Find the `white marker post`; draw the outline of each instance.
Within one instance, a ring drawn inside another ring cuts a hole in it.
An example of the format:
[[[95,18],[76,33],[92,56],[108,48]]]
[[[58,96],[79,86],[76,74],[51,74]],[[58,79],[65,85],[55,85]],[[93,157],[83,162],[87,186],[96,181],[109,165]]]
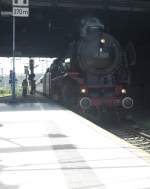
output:
[[[12,97],[14,101],[16,98],[16,90],[15,86],[16,84],[15,63],[15,24],[16,26],[15,19],[16,21],[15,17],[29,17],[29,0],[12,0],[12,7],[13,11],[12,9],[13,23],[13,71],[12,86]]]
[[[29,0],[13,0],[13,16],[16,17],[29,17]]]

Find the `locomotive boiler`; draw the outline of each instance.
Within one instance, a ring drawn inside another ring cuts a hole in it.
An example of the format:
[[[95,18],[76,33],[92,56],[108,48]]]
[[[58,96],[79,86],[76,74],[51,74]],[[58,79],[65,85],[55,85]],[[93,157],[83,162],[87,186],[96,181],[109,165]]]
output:
[[[44,88],[43,93],[50,96],[54,99],[59,101],[68,106],[75,107],[84,111],[95,108],[99,113],[104,110],[127,110],[127,111],[133,107],[133,99],[129,96],[127,91],[130,79],[130,72],[128,58],[126,52],[122,48],[118,40],[108,33],[104,32],[104,26],[98,18],[92,17],[86,17],[81,20],[80,29],[80,33],[79,38],[71,43],[66,54],[66,57],[60,58],[55,59],[50,67],[45,74],[42,80]]]

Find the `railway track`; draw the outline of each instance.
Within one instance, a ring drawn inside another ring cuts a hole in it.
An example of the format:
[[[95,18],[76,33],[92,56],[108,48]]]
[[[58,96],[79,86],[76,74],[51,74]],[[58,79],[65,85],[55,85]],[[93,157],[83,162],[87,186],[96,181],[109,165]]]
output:
[[[115,128],[111,128],[107,129],[108,131],[112,133],[129,143],[149,153],[150,153],[150,134],[150,130],[143,129],[139,129],[139,127],[134,128],[132,125],[128,126],[126,124],[126,128],[125,129],[125,124],[123,127]],[[148,132],[149,134],[147,134]]]
[[[85,117],[89,119],[91,121],[95,123],[100,126],[101,126],[108,131],[122,139],[131,144],[137,147],[138,148],[143,150],[149,153],[150,153],[150,129],[148,129],[144,128],[141,124],[138,123],[134,120],[132,120],[124,122],[120,122],[116,124],[112,123],[99,122],[96,120],[95,120],[93,116],[86,114]]]

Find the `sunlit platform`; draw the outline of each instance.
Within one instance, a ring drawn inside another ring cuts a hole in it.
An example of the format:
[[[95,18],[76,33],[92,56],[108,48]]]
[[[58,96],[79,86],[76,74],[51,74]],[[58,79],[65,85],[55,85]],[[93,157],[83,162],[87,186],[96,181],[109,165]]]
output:
[[[0,104],[5,103],[5,104],[18,103],[36,103],[40,101],[41,102],[47,103],[47,102],[51,100],[47,98],[46,98],[41,95],[36,94],[34,95],[28,95],[24,97],[20,96],[16,96],[15,99],[10,96],[0,97]]]
[[[83,118],[70,111],[67,110],[52,102],[44,103],[35,102],[37,103],[0,104],[0,189],[150,189],[150,155],[137,149],[111,134]]]

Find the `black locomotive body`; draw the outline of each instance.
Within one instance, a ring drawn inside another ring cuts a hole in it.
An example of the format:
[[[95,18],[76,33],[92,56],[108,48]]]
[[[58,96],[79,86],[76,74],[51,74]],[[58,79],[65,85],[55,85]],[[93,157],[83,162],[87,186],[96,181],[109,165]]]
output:
[[[121,47],[119,43],[114,37],[107,33],[103,31],[104,27],[101,23],[97,18],[86,18],[81,21],[80,35],[80,39],[75,41],[71,44],[67,53],[66,57],[62,58],[58,58],[54,60],[54,61],[43,77],[37,85],[42,83],[43,87],[43,91],[42,91],[45,95],[50,96],[54,99],[59,101],[66,105],[73,107],[79,108],[84,111],[89,109],[94,108],[98,110],[107,109],[123,109],[130,110],[133,106],[133,100],[127,93],[130,77],[130,72],[129,68],[128,61],[126,54]]]

